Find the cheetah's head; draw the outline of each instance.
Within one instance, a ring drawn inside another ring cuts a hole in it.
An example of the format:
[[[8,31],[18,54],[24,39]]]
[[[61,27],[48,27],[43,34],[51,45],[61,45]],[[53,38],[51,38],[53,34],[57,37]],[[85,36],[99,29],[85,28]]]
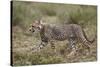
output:
[[[42,20],[35,20],[32,24],[30,28],[29,27],[29,31],[34,32],[36,31],[34,30],[40,31],[43,27],[43,25]]]

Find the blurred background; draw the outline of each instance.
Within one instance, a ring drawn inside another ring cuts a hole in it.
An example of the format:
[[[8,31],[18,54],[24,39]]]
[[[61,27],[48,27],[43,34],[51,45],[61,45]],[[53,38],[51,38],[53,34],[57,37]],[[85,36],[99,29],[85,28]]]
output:
[[[68,58],[67,56],[69,52],[65,47],[67,47],[66,43],[68,41],[58,42],[55,43],[57,52],[56,54],[51,48],[49,43],[45,48],[40,51],[35,51],[35,53],[32,49],[34,45],[40,44],[40,37],[38,32],[35,32],[34,34],[30,32],[29,31],[30,24],[32,24],[34,20],[42,19],[45,23],[52,24],[56,24],[58,25],[63,24],[67,24],[71,23],[78,24],[83,28],[89,40],[92,40],[95,36],[97,33],[97,6],[87,5],[80,5],[68,4],[64,4],[46,3],[40,2],[16,1],[12,1],[12,17],[11,15],[12,21],[12,65],[29,65],[46,64],[63,63],[79,62],[92,61],[96,61],[97,59],[97,42],[94,42],[92,46],[91,44],[91,49],[92,53],[89,55],[88,56],[84,54],[85,50],[81,45],[77,45],[79,48],[79,52],[73,57]]]

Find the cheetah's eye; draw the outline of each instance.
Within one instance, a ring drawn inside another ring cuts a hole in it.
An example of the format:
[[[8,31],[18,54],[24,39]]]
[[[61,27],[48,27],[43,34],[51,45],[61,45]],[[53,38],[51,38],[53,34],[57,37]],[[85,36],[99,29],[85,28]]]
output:
[[[34,27],[33,25],[32,27]]]

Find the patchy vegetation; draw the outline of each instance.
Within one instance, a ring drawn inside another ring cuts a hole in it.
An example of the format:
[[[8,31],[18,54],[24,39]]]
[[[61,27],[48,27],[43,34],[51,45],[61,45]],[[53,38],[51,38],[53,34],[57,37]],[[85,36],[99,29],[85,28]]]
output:
[[[35,47],[33,46],[40,44],[40,37],[38,32],[35,32],[33,35],[30,31],[29,33],[29,27],[33,20],[38,19],[43,19],[44,22],[50,24],[58,24],[58,25],[66,23],[71,23],[80,24],[78,25],[82,26],[88,37],[88,39],[93,39],[95,35],[96,33],[97,35],[97,8],[96,6],[82,5],[63,4],[59,4],[43,3],[30,2],[18,1],[13,1],[12,6],[12,12],[13,10],[12,19],[12,61],[13,61],[12,65],[30,65],[45,64],[49,64],[66,63],[79,62],[96,61],[97,59],[97,44],[96,40],[91,46],[91,54],[87,55],[84,53],[86,53],[85,49],[87,48],[82,47],[81,44],[77,44],[78,50],[76,54],[72,57],[67,57],[68,53],[69,55],[70,50],[68,50],[68,46],[66,45],[67,41],[60,41],[55,42],[56,48],[56,53],[55,51],[51,49],[50,44],[49,44],[45,47],[39,51],[37,51],[31,50]]]

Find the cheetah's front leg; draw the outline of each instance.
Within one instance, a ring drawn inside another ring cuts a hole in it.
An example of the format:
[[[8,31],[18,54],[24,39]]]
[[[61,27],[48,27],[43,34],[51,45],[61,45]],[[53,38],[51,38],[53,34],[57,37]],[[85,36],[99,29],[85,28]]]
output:
[[[41,45],[40,43],[39,48],[41,49],[47,45],[49,43],[47,42],[41,41]]]

